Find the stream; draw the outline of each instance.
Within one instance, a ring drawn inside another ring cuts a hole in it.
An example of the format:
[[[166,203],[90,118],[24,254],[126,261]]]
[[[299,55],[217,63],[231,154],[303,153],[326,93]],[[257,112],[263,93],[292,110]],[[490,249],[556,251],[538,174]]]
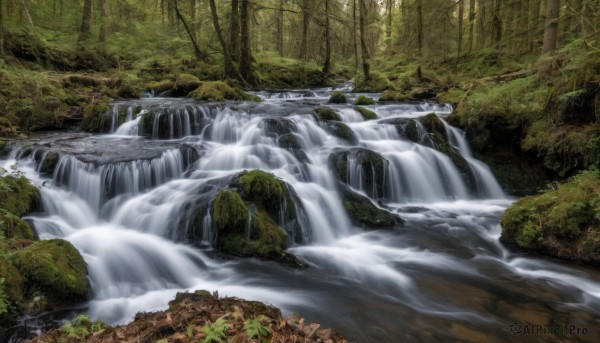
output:
[[[42,239],[61,238],[71,241],[87,262],[92,293],[90,301],[76,311],[87,311],[91,318],[118,324],[129,323],[137,312],[163,310],[177,292],[199,289],[274,304],[288,314],[295,312],[326,327],[336,328],[351,342],[428,342],[451,341],[494,342],[600,341],[600,272],[593,268],[515,252],[500,244],[500,217],[514,199],[506,196],[487,167],[473,156],[462,132],[443,121],[452,111],[451,105],[427,103],[399,103],[364,106],[377,114],[378,119],[367,121],[349,104],[327,104],[330,88],[281,92],[257,92],[263,103],[236,102],[208,103],[161,97],[115,103],[105,119],[105,134],[94,135],[80,132],[43,134],[12,144],[9,156],[0,162],[0,168],[21,172],[41,188],[42,210],[26,217]],[[287,249],[310,267],[298,270],[263,260],[230,258],[213,251],[214,230],[206,206],[235,174],[257,168],[274,174],[292,187],[303,210],[299,229],[284,226],[293,244]],[[372,199],[377,205],[399,215],[406,222],[391,229],[369,230],[355,226],[345,211],[338,188],[340,174],[351,189]],[[467,178],[451,158],[436,149],[430,136],[417,119],[434,112],[443,122],[446,138],[470,168]],[[318,121],[312,114],[317,106],[329,106],[337,112],[350,133],[344,137],[335,134],[341,125]],[[367,150],[384,159],[384,169],[365,168],[358,152]],[[42,173],[40,168],[49,152],[60,155],[52,175]],[[331,162],[333,156],[345,156],[346,171],[336,171]],[[282,137],[292,138],[300,147],[283,146]],[[360,94],[348,94],[350,103]]]

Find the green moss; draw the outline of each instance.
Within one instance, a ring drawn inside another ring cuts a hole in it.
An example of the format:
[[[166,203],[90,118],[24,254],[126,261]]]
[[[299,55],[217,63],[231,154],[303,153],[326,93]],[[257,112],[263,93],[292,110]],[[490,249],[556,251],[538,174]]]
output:
[[[371,98],[361,95],[355,101],[355,105],[359,106],[362,105],[373,105],[375,104],[375,100]]]
[[[36,242],[14,253],[11,260],[15,266],[25,278],[30,288],[43,290],[56,299],[83,299],[87,296],[89,289],[87,279],[87,272],[85,262],[77,250],[68,242],[63,240],[56,239]]]
[[[446,90],[439,93],[437,97],[439,101],[443,103],[447,103],[451,104],[455,106],[459,104],[464,98],[467,94],[467,92],[461,89],[453,88]]]
[[[254,203],[257,207],[266,209],[272,216],[276,216],[282,208],[281,204],[289,196],[284,182],[278,179],[272,174],[259,170],[254,170],[250,171],[244,171],[241,175],[239,180],[240,194],[244,200]]]
[[[40,197],[38,189],[31,185],[25,177],[17,178],[10,176],[6,176],[4,177],[0,177],[0,207],[17,216],[22,216],[30,212],[37,207]]]
[[[369,120],[373,120],[378,119],[378,117],[376,113],[365,108],[360,106],[357,106],[353,108],[361,114],[365,121]]]
[[[380,74],[373,72],[371,76],[370,80],[365,81],[364,78],[360,77],[356,80],[356,85],[352,92],[360,92],[371,93],[382,92],[388,90],[394,90],[394,87],[388,78]]]
[[[34,239],[35,237],[34,233],[32,229],[29,224],[18,217],[2,208],[0,208],[0,231],[4,236],[4,237],[9,239],[13,238],[20,239]]]
[[[183,73],[178,75],[172,89],[172,96],[186,96],[195,90],[202,85],[202,82],[195,76],[188,74]]]
[[[117,95],[119,98],[126,99],[138,99],[141,97],[141,93],[139,89],[135,86],[127,83],[123,83],[119,88],[117,91]]]
[[[236,233],[240,234],[244,233],[248,224],[248,209],[240,195],[232,191],[226,190],[219,193],[212,206],[212,217],[219,231],[225,233]]]
[[[437,96],[437,92],[433,89],[432,88],[418,87],[411,92],[411,97],[418,100],[431,99],[435,98]]]
[[[214,81],[210,82],[202,82],[201,86],[188,95],[196,100],[219,101],[229,100],[244,101],[251,101],[260,102],[261,100],[259,97],[249,94],[239,89],[232,87],[221,81]]]
[[[146,84],[144,88],[148,90],[152,90],[153,91],[155,95],[159,95],[162,93],[172,90],[174,86],[174,82],[170,80],[166,79],[165,80],[157,81],[153,81],[146,83]]]
[[[380,96],[379,101],[384,102],[402,102],[407,101],[411,99],[410,96],[402,92],[394,91],[388,91],[390,90],[386,91]]]
[[[574,177],[568,182],[555,189],[540,195],[521,199],[507,210],[501,221],[503,229],[502,237],[503,241],[515,244],[521,248],[545,253],[562,258],[597,264],[600,264],[600,215],[600,171],[588,171]]]
[[[341,121],[341,119],[338,113],[337,113],[332,109],[328,107],[319,107],[321,108],[316,108],[314,111],[317,116],[320,120],[326,121],[333,120],[337,121]]]
[[[344,93],[340,91],[335,91],[331,93],[329,100],[330,103],[339,104],[346,103],[347,101],[347,99]]]
[[[327,128],[329,132],[333,135],[350,143],[354,145],[358,144],[358,140],[353,131],[344,123],[336,121],[331,121],[327,123]]]
[[[94,102],[85,107],[83,119],[81,124],[81,128],[88,132],[102,132],[105,128],[109,119],[106,115],[110,108],[108,100],[99,100],[101,101]]]
[[[17,269],[7,260],[4,257],[0,256],[0,278],[4,279],[4,281],[0,286],[2,290],[8,297],[10,304],[14,306],[14,305],[19,304],[23,301],[24,295],[24,282],[23,278]]]
[[[333,86],[334,82],[326,75],[322,73],[322,67],[314,63],[300,61],[289,58],[283,58],[276,54],[272,54],[268,52],[264,52],[256,65],[256,69],[259,76],[259,85],[264,88],[277,89],[303,88],[308,87],[314,87]]]

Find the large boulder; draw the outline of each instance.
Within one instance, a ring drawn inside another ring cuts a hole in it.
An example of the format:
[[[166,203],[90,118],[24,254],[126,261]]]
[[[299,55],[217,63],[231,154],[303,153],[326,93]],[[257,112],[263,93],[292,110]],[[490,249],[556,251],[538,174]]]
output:
[[[379,154],[370,150],[363,148],[351,148],[353,149],[342,151],[338,151],[331,154],[329,161],[339,180],[346,184],[356,188],[362,185],[362,189],[369,197],[376,198],[386,198],[388,189],[385,186],[385,177],[388,161]]]
[[[367,229],[373,229],[390,228],[403,223],[402,219],[388,211],[375,206],[370,199],[353,191],[347,186],[343,184],[339,184],[343,200],[343,205],[352,222],[357,225]]]
[[[29,180],[24,177],[17,178],[12,176],[7,176],[3,177],[0,177],[0,207],[13,214],[20,217],[34,210],[38,205],[40,198],[39,190],[29,183]]]

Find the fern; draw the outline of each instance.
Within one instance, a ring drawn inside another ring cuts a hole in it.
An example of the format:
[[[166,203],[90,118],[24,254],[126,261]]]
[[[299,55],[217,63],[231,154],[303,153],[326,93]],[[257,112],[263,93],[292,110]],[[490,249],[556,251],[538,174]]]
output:
[[[247,336],[252,339],[256,339],[262,337],[266,337],[270,336],[270,332],[268,328],[264,325],[263,325],[259,319],[254,319],[244,322],[244,330]]]
[[[105,328],[105,324],[97,320],[93,322],[92,322],[90,327],[90,331],[93,333],[98,332]]]
[[[82,339],[86,337],[90,334],[89,330],[84,326],[80,326],[72,325],[71,323],[67,323],[63,328],[68,337],[78,339]]]
[[[224,338],[225,340],[227,336],[227,331],[228,325],[224,318],[219,318],[215,323],[209,324],[204,327],[202,331],[206,335],[202,342],[204,343],[208,343],[212,342],[217,343],[222,343]]]

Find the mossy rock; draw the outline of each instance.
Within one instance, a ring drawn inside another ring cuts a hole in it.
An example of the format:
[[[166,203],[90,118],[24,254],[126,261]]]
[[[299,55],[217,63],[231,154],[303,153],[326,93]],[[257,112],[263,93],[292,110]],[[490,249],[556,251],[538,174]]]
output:
[[[553,256],[564,259],[600,265],[600,219],[598,215],[600,211],[600,171],[586,171],[574,177],[554,190],[549,191],[541,195],[527,197],[520,200],[506,211],[501,221],[503,229],[501,240],[506,243],[511,244],[523,249]]]
[[[423,100],[432,99],[436,97],[437,93],[434,89],[430,88],[419,87],[419,88],[414,89],[411,93],[411,97],[418,100]]]
[[[333,92],[332,92],[329,99],[329,103],[338,104],[342,104],[347,102],[347,98],[346,98],[345,94],[340,91],[335,91]]]
[[[256,207],[264,209],[275,219],[283,212],[289,217],[295,217],[295,213],[293,205],[293,201],[287,188],[285,183],[281,180],[277,178],[272,174],[259,170],[254,170],[250,171],[245,171],[241,173],[238,183],[241,195],[244,200],[253,203]]]
[[[45,292],[50,297],[57,299],[76,301],[85,299],[89,291],[87,276],[86,264],[77,249],[70,243],[66,241],[57,239],[36,242],[14,253],[10,260],[25,278],[30,289],[38,289]]]
[[[258,97],[247,93],[237,88],[232,87],[221,81],[210,81],[208,82],[204,82],[195,90],[188,95],[189,96],[196,100],[217,101],[233,100],[240,101],[248,101],[261,102],[262,100]]]
[[[323,121],[341,121],[341,118],[337,112],[336,112],[332,109],[328,107],[322,107],[314,109],[314,113],[316,114],[317,118]]]
[[[266,135],[272,137],[276,137],[281,135],[290,134],[298,130],[294,122],[287,118],[266,118],[261,121],[261,126],[265,132]]]
[[[415,119],[407,118],[392,118],[388,119],[385,119],[379,122],[382,123],[387,124],[395,126],[396,129],[400,137],[407,139],[416,143],[420,143],[422,138],[419,127],[418,123]]]
[[[101,100],[90,104],[84,108],[84,114],[83,119],[81,123],[81,128],[88,132],[102,132],[106,131],[107,127],[110,123],[110,119],[107,115],[107,113],[110,109],[108,100]]]
[[[277,139],[277,145],[282,148],[288,151],[296,157],[300,162],[304,162],[308,161],[308,157],[304,151],[304,150],[297,135],[292,133],[288,133],[280,136]]]
[[[173,84],[172,91],[172,96],[186,96],[195,90],[202,85],[202,83],[199,78],[190,74],[184,74],[179,74],[176,79],[175,83]]]
[[[354,109],[360,113],[365,121],[378,119],[378,117],[376,113],[365,108],[360,106],[356,106]]]
[[[0,279],[5,279],[0,286],[0,292],[4,292],[8,297],[10,303],[13,307],[13,311],[8,311],[11,312],[15,311],[15,307],[23,301],[24,295],[24,282],[23,278],[17,269],[7,260],[2,256],[0,256]],[[0,318],[2,318],[1,313]]]
[[[325,127],[329,133],[353,145],[359,144],[359,140],[349,126],[344,123],[336,121],[330,121],[325,124]]]
[[[360,168],[362,177],[361,183],[363,184],[365,193],[373,198],[386,198],[388,190],[385,186],[385,176],[388,164],[387,160],[377,153],[367,149],[361,148],[355,148],[351,150],[335,152],[329,157],[329,162],[339,180],[345,184],[349,183],[349,168],[348,164],[350,159],[355,160],[355,165],[353,168]]]
[[[132,85],[127,83],[123,83],[119,88],[117,91],[117,96],[122,99],[138,99],[141,97],[141,93],[139,89],[136,87]]]
[[[2,208],[0,208],[0,228],[5,238],[10,239],[14,238],[17,239],[26,239],[30,240],[36,238],[33,230],[29,224],[13,214]]]
[[[40,198],[39,190],[29,183],[29,180],[24,177],[16,178],[12,176],[7,176],[3,177],[0,177],[0,207],[13,214],[20,217],[34,210],[38,206]]]
[[[366,93],[373,93],[382,92],[388,90],[394,90],[394,87],[388,78],[385,77],[376,73],[372,73],[370,80],[364,80],[362,77],[357,80],[355,88],[354,87],[353,92]]]
[[[367,105],[373,105],[375,104],[375,100],[366,96],[362,95],[356,99],[354,104],[358,106]]]
[[[238,193],[230,190],[224,190],[219,193],[212,206],[211,210],[212,218],[218,230],[224,234],[243,234],[247,228],[249,217],[248,208]]]
[[[40,173],[47,175],[52,175],[60,157],[58,153],[51,151],[37,150],[34,154],[34,158],[37,167]]]
[[[175,83],[171,80],[165,79],[166,80],[148,82],[144,87],[145,89],[153,91],[155,95],[160,95],[173,89]]]
[[[388,228],[393,227],[402,223],[402,219],[388,211],[377,207],[372,203],[370,199],[355,192],[345,185],[340,184],[340,188],[342,193],[343,205],[352,222],[356,225],[360,226],[364,228],[373,229]]]
[[[386,91],[380,96],[379,101],[382,102],[402,102],[406,101],[411,100],[410,96],[404,93],[396,91]]]
[[[0,157],[3,157],[7,155],[6,142],[5,140],[0,139]]]
[[[429,133],[439,133],[445,135],[446,133],[445,125],[435,113],[430,113],[425,116],[418,119],[425,128]]]

